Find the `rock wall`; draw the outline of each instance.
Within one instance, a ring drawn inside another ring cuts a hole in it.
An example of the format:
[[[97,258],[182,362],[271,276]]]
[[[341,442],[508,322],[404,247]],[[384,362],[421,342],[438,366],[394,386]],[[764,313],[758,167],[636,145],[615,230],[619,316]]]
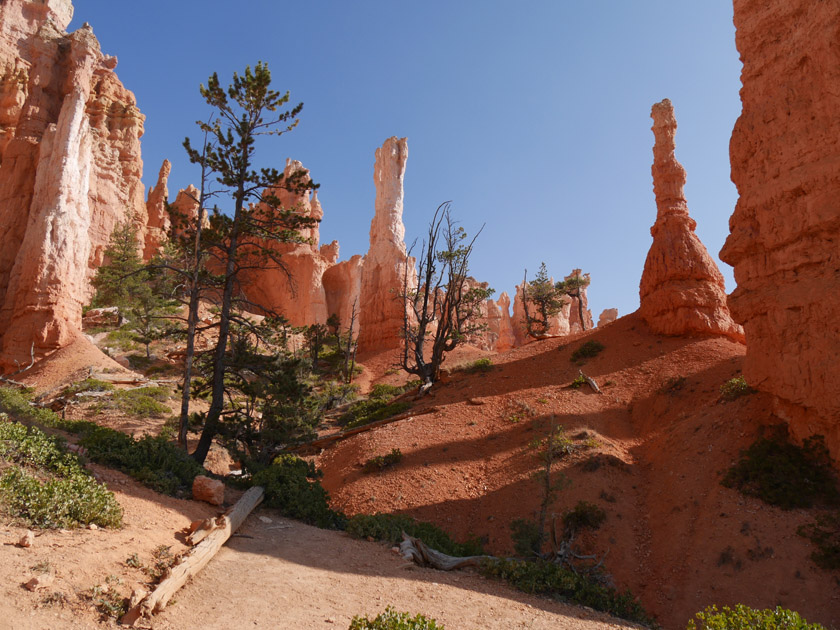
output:
[[[744,339],[742,330],[731,318],[726,302],[724,278],[695,233],[696,223],[689,215],[683,191],[686,179],[685,170],[674,156],[675,144],[674,139],[677,126],[671,101],[667,99],[653,106],[651,114],[655,139],[652,171],[657,208],[657,219],[650,231],[654,240],[648,253],[640,285],[640,314],[654,332],[669,335],[700,334],[719,334],[740,340]]]
[[[171,170],[171,163],[165,159],[159,173],[157,184],[150,190],[146,204],[148,222],[144,242],[143,258],[148,261],[158,252],[167,239],[171,224],[171,220],[166,205],[169,197],[168,180]]]
[[[375,215],[371,221],[369,250],[365,256],[359,298],[361,304],[359,341],[359,352],[363,353],[400,347],[404,312],[399,296],[403,289],[407,264],[411,277],[408,282],[414,287],[414,260],[408,258],[404,240],[405,230],[402,218],[404,203],[404,191],[403,184],[408,153],[407,140],[390,137],[375,153],[374,181],[376,188]]]
[[[743,324],[748,343],[744,374],[751,386],[778,396],[778,410],[799,437],[817,433],[824,434],[835,457],[840,457],[840,381],[837,367],[840,354],[840,167],[840,51],[838,32],[840,3],[806,0],[734,0],[735,40],[743,62],[742,112],[734,128],[730,146],[731,176],[740,196],[730,222],[730,233],[720,257],[734,266],[737,287],[728,301],[735,319]]]
[[[618,308],[612,308],[610,309],[606,309],[600,314],[599,319],[597,325],[599,327],[606,325],[615,321],[618,317]]]
[[[117,59],[103,55],[91,28],[87,24],[69,36],[65,30],[74,14],[70,0],[5,0],[0,7],[0,243],[0,366],[10,367],[28,360],[32,349],[38,358],[71,342],[81,328],[81,308],[90,298],[89,280],[101,260],[114,224],[133,216],[144,238],[146,221],[140,142],[144,120],[131,93],[122,86],[114,72]]]

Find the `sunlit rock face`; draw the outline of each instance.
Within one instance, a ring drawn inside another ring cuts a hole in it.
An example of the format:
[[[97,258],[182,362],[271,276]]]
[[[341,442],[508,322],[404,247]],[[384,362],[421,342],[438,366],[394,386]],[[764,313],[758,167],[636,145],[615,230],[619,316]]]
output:
[[[134,96],[120,82],[115,73],[116,59],[102,54],[92,30],[87,24],[70,35],[65,31],[74,13],[70,0],[5,0],[0,7],[0,244],[0,363],[5,368],[45,355],[71,342],[81,329],[81,308],[92,296],[89,281],[101,261],[114,225],[129,218],[137,223],[140,240],[144,240],[147,221],[140,149],[144,118],[137,108]]]
[[[616,308],[604,309],[599,316],[599,319],[597,325],[599,327],[606,325],[615,321],[618,317],[618,309]]]
[[[730,145],[731,175],[740,195],[720,258],[733,265],[737,288],[728,299],[734,318],[744,326],[748,346],[744,372],[749,385],[777,396],[777,409],[800,438],[815,433],[824,434],[835,457],[840,456],[840,380],[837,376],[840,351],[840,165],[840,51],[838,36],[840,3],[802,0],[734,0],[736,43],[743,63],[742,112],[734,128]]]
[[[727,306],[724,279],[717,266],[695,233],[696,223],[689,215],[683,191],[686,179],[685,170],[675,157],[675,135],[677,126],[671,101],[667,99],[653,106],[651,114],[655,139],[652,171],[657,208],[657,219],[651,230],[653,242],[648,253],[640,285],[640,314],[655,333],[671,335],[698,334],[719,334],[740,340],[744,337],[741,328],[733,322]]]
[[[403,303],[400,296],[404,291],[407,271],[409,285],[414,286],[414,260],[408,257],[404,240],[405,230],[402,218],[404,205],[404,190],[403,185],[408,154],[407,139],[390,137],[375,153],[374,180],[376,189],[375,214],[371,222],[369,250],[364,258],[359,298],[360,312],[359,351],[362,353],[397,348],[402,343],[401,334],[404,318]]]

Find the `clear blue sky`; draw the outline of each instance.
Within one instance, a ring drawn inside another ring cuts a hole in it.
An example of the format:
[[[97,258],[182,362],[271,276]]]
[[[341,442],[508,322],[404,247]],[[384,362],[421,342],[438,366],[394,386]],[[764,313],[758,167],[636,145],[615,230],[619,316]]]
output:
[[[650,170],[652,159],[651,104],[667,97],[673,101],[678,122],[677,155],[688,171],[687,198],[700,237],[716,260],[737,196],[729,177],[728,139],[739,111],[740,65],[734,43],[731,2],[670,0],[547,0],[514,2],[494,0],[400,2],[392,0],[318,0],[284,3],[268,0],[145,0],[141,2],[76,0],[72,31],[88,21],[106,53],[119,57],[118,76],[134,93],[147,120],[143,146],[145,184],[153,185],[163,158],[172,160],[171,194],[199,179],[180,145],[187,134],[197,139],[194,122],[210,113],[196,89],[215,70],[226,84],[234,72],[263,59],[271,68],[275,86],[305,104],[299,128],[263,147],[259,165],[282,167],[287,156],[301,160],[321,186],[319,194],[325,212],[321,242],[340,240],[342,260],[366,250],[374,204],[373,167],[375,149],[389,136],[408,137],[409,153],[405,185],[407,242],[420,235],[437,204],[448,199],[468,233],[487,223],[472,260],[472,275],[509,294],[527,267],[532,274],[543,260],[557,278],[578,267],[591,273],[590,303],[595,317],[603,308],[618,307],[623,315],[638,308],[638,286],[656,212]],[[730,292],[734,287],[729,267],[719,262]]]

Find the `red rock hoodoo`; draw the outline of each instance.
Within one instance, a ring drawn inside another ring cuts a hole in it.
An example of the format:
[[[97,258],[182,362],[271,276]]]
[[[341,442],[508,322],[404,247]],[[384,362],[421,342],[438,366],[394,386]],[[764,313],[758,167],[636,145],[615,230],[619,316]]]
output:
[[[403,186],[408,150],[406,138],[390,137],[376,152],[375,158],[374,181],[376,188],[375,215],[371,222],[369,250],[364,259],[359,298],[361,307],[358,346],[360,353],[396,348],[400,346],[404,312],[400,294],[404,289],[407,264],[410,276],[409,285],[414,286],[414,260],[408,257],[404,240],[405,228],[402,220],[404,196]]]
[[[651,230],[653,242],[647,256],[640,284],[640,314],[654,332],[668,335],[699,334],[719,334],[743,341],[743,330],[732,320],[727,306],[724,279],[717,266],[695,233],[696,223],[689,215],[683,191],[686,179],[685,170],[676,159],[674,138],[677,126],[671,102],[667,99],[653,106],[651,114],[655,139],[652,171],[657,208],[657,219]]]
[[[740,195],[730,223],[730,233],[720,257],[734,266],[737,288],[728,301],[735,319],[743,324],[748,344],[744,372],[749,385],[778,396],[777,412],[789,421],[794,433],[801,438],[814,433],[824,434],[834,457],[840,456],[840,381],[837,377],[840,352],[840,186],[840,51],[838,44],[839,3],[802,0],[734,0],[735,40],[743,62],[742,112],[734,128],[730,148],[732,178]]]
[[[144,118],[136,106],[134,95],[123,87],[114,72],[117,59],[103,55],[91,28],[87,24],[70,35],[65,32],[74,12],[70,0],[25,1],[5,0],[0,7],[0,196],[0,272],[0,367],[28,361],[31,349],[39,357],[70,343],[81,329],[82,306],[90,299],[89,279],[100,264],[114,224],[132,216],[145,239],[146,216],[140,147]]]

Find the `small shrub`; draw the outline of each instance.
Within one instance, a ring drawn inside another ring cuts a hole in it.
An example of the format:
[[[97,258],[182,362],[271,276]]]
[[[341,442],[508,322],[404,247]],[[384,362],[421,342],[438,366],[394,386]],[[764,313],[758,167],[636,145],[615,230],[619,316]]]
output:
[[[116,587],[121,584],[121,580],[116,576],[112,575],[107,577],[104,585],[99,584],[93,587],[89,593],[89,597],[96,607],[103,615],[116,619],[120,618],[127,612],[128,606],[127,600],[121,596]]]
[[[111,391],[115,388],[112,384],[95,378],[88,378],[84,380],[70,385],[65,388],[62,393],[63,396],[68,397],[73,396],[78,393],[89,392],[100,392]]]
[[[177,446],[160,437],[146,436],[138,440],[121,432],[96,425],[87,426],[78,443],[85,448],[90,459],[104,465],[121,470],[155,491],[171,495],[188,496],[194,479],[197,475],[205,473],[204,469]]]
[[[840,513],[828,513],[820,515],[814,522],[799,527],[797,533],[812,542],[816,548],[811,555],[812,560],[821,568],[827,570],[840,570]]]
[[[407,411],[411,406],[411,402],[390,402],[396,397],[404,393],[416,385],[413,381],[401,387],[382,384],[374,385],[367,399],[358,401],[352,404],[347,412],[341,415],[338,421],[348,429],[366,425]]]
[[[688,622],[687,630],[826,630],[819,624],[810,624],[796,612],[778,607],[774,610],[758,610],[739,604],[734,609],[724,606],[721,612],[714,606],[707,607],[703,612],[698,612],[693,619]]]
[[[170,568],[176,564],[178,559],[171,551],[171,547],[166,545],[159,545],[152,551],[152,560],[151,564],[143,568],[144,572],[153,580],[157,582],[166,576]]]
[[[720,388],[721,399],[728,402],[736,399],[745,395],[751,394],[755,391],[747,384],[743,376],[735,377],[724,383]]]
[[[421,614],[411,617],[408,613],[395,611],[392,607],[388,606],[385,612],[378,615],[372,620],[366,617],[354,616],[348,630],[443,630],[444,626],[437,623],[434,619],[430,619]]]
[[[578,389],[588,383],[583,375],[580,375],[574,379],[570,385],[570,387],[574,389]]]
[[[563,515],[564,530],[568,533],[578,532],[583,529],[591,529],[596,530],[600,528],[606,518],[606,512],[596,505],[585,501],[579,501],[575,507]]]
[[[143,371],[150,367],[152,362],[150,358],[142,354],[133,353],[127,356],[126,358],[128,362],[131,369],[136,370]]]
[[[737,489],[744,494],[757,497],[769,504],[785,509],[808,508],[817,503],[832,505],[840,504],[840,496],[830,457],[822,436],[816,435],[806,439],[801,447],[791,444],[780,436],[759,439],[741,454],[739,461],[727,472],[721,483],[725,486]]]
[[[347,519],[344,515],[331,509],[328,504],[329,498],[328,494],[321,485],[319,479],[323,475],[313,464],[289,454],[284,454],[276,458],[270,466],[253,475],[253,484],[265,487],[265,505],[279,509],[284,515],[322,528],[335,529],[343,529]]]
[[[402,541],[402,532],[419,539],[429,546],[448,555],[457,556],[481,555],[483,551],[481,541],[474,538],[462,543],[454,542],[447,533],[433,524],[416,520],[408,516],[396,514],[386,514],[379,513],[372,515],[358,514],[350,518],[347,524],[346,531],[355,538],[369,538],[394,544]]]
[[[572,362],[576,362],[597,356],[600,352],[604,350],[605,346],[599,342],[594,340],[590,340],[581,345],[579,348],[572,352],[570,359]]]
[[[510,523],[511,533],[511,538],[514,543],[514,549],[517,555],[524,558],[529,558],[539,555],[542,545],[544,536],[540,534],[539,527],[536,521],[529,519],[515,519]]]
[[[376,456],[366,461],[363,468],[364,472],[369,473],[380,472],[385,469],[398,463],[402,460],[403,455],[399,449],[392,449],[391,452],[385,455]]]
[[[122,351],[128,351],[138,346],[137,335],[126,326],[122,327],[124,328],[110,331],[106,336],[105,340],[107,345],[114,347]]]
[[[160,417],[172,412],[163,402],[169,399],[169,393],[165,388],[157,386],[150,386],[127,390],[120,390],[115,392],[112,399],[113,406],[127,414],[142,417]]]
[[[457,372],[461,372],[469,374],[486,373],[493,371],[494,367],[491,358],[483,357],[485,358],[480,358],[472,362],[454,368],[453,371]]]
[[[509,559],[493,559],[483,562],[481,570],[484,575],[504,580],[514,587],[526,593],[547,595],[609,613],[624,619],[648,625],[655,625],[653,618],[648,615],[630,592],[620,593],[614,589],[597,582],[592,578],[578,574],[556,563],[544,560],[528,561]]]

